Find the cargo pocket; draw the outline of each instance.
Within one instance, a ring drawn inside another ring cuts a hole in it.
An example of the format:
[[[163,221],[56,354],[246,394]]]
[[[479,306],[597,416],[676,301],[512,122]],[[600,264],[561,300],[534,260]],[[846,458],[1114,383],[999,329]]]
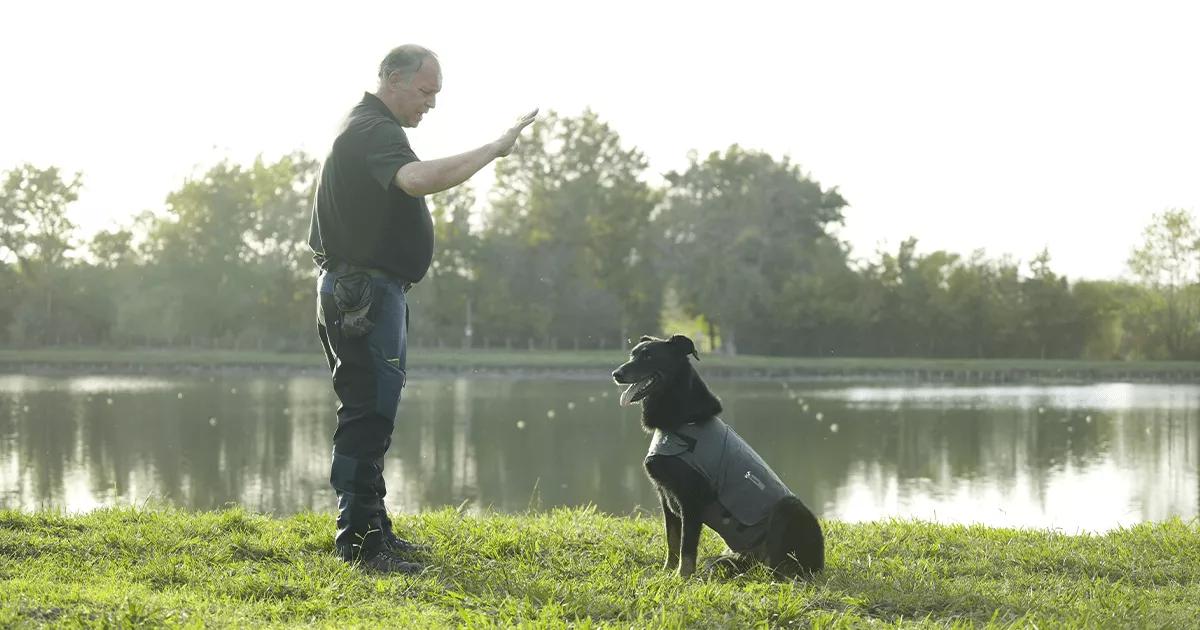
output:
[[[377,388],[376,412],[389,420],[394,420],[400,399],[406,376],[405,370],[400,367],[400,359],[392,357],[377,356],[375,357],[377,378],[376,382]]]
[[[394,420],[406,378],[406,306],[403,292],[387,281],[381,281],[377,287],[374,311],[375,326],[367,337],[376,376],[376,413],[390,420]]]

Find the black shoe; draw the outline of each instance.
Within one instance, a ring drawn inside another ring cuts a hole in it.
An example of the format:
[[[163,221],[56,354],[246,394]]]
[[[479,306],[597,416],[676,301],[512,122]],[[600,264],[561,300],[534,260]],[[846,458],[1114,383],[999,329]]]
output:
[[[382,543],[385,550],[403,558],[421,558],[427,556],[431,550],[429,545],[417,544],[401,538],[391,532],[387,532],[384,536]]]
[[[376,573],[393,574],[413,574],[420,573],[424,568],[423,564],[404,561],[385,549],[377,552],[361,562],[362,568]]]

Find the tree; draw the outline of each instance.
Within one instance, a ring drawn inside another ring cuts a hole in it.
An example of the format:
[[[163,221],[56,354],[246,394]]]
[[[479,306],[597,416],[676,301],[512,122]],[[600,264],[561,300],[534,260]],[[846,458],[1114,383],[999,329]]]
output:
[[[479,249],[479,236],[471,225],[471,213],[476,201],[474,193],[468,185],[462,185],[434,195],[430,200],[434,226],[436,250],[422,291],[415,297],[424,307],[424,316],[417,321],[429,321],[436,338],[461,338],[463,347],[470,347],[474,336],[472,310],[478,308],[476,290]]]
[[[1123,330],[1123,318],[1122,305],[1132,301],[1124,295],[1132,288],[1122,283],[1108,281],[1081,281],[1072,286],[1073,301],[1079,314],[1073,333],[1078,336],[1080,348],[1077,356],[1084,359],[1097,360],[1112,360],[1124,358],[1124,354],[1128,352],[1127,344],[1133,340],[1127,340]]]
[[[823,237],[814,240],[805,256],[808,266],[806,272],[785,275],[781,289],[773,301],[772,312],[765,314],[758,329],[771,343],[778,354],[827,356],[832,355],[852,356],[862,354],[868,342],[862,332],[869,327],[869,309],[862,307],[872,297],[864,277],[848,265],[849,246],[833,238]]]
[[[994,265],[987,260],[982,250],[976,250],[968,259],[955,266],[947,279],[947,290],[949,305],[954,321],[951,327],[953,338],[952,345],[955,355],[979,358],[993,356],[990,344],[999,328],[998,322],[997,297],[995,289],[997,272]]]
[[[1040,358],[1054,357],[1059,358],[1077,356],[1082,348],[1070,346],[1072,338],[1071,333],[1078,316],[1075,312],[1069,285],[1065,277],[1059,277],[1050,269],[1050,253],[1045,249],[1030,262],[1031,277],[1026,279],[1022,284],[1026,338],[1031,346],[1031,354]]]
[[[223,161],[210,168],[202,177],[187,180],[180,189],[168,194],[166,211],[149,221],[145,255],[155,262],[147,281],[157,287],[157,299],[178,302],[176,334],[194,339],[219,340],[237,345],[250,340],[260,344],[266,336],[298,338],[311,335],[312,317],[311,263],[305,262],[309,206],[317,167],[314,161],[297,152],[270,164],[260,158],[249,168]],[[126,321],[143,321],[144,316],[131,316]]]
[[[19,289],[9,321],[10,336],[21,342],[47,342],[53,339],[57,323],[56,295],[71,288],[54,280],[67,263],[65,255],[72,247],[71,236],[76,227],[67,215],[67,207],[77,199],[82,177],[78,173],[71,180],[64,180],[56,166],[41,169],[29,164],[24,164],[4,174],[0,197],[0,253],[16,263]]]
[[[655,331],[663,298],[654,265],[650,217],[658,197],[642,179],[647,163],[639,150],[623,148],[619,135],[593,112],[587,111],[575,118],[549,113],[532,125],[529,136],[512,155],[497,164],[492,209],[485,218],[484,256],[504,255],[504,260],[492,258],[480,271],[492,279],[482,284],[489,288],[508,287],[507,295],[529,311],[528,322],[538,329],[526,332],[593,345],[631,335],[633,331]]]
[[[115,230],[101,230],[94,235],[88,248],[98,264],[104,268],[113,269],[130,261],[134,255],[133,240],[133,232],[128,229],[119,229]]]
[[[72,246],[70,239],[76,225],[66,216],[67,207],[78,199],[78,191],[81,186],[81,175],[77,174],[69,181],[63,179],[57,167],[40,169],[30,164],[25,164],[5,173],[3,186],[0,190],[0,223],[4,228],[0,233],[0,253],[8,253],[23,268],[35,263],[44,269],[61,265],[65,254]]]
[[[1156,214],[1144,231],[1142,244],[1135,249],[1128,260],[1128,266],[1144,285],[1153,289],[1161,297],[1161,304],[1150,307],[1167,354],[1170,358],[1183,358],[1191,352],[1200,339],[1200,291],[1196,286],[1200,281],[1200,231],[1189,211],[1173,209]]]
[[[254,272],[253,287],[256,297],[253,314],[255,342],[261,344],[264,338],[272,336],[279,347],[307,347],[304,342],[312,340],[315,266],[308,243],[308,235],[312,201],[320,166],[317,161],[300,152],[293,152],[272,163],[258,157],[249,171],[252,194],[251,208],[253,220],[249,232],[242,236],[252,254],[243,262]]]
[[[831,249],[815,245],[823,239],[829,239],[828,225],[842,221],[841,209],[847,204],[836,189],[824,190],[787,159],[779,161],[764,153],[744,150],[734,144],[723,154],[714,151],[701,161],[693,153],[687,170],[666,174],[670,186],[656,223],[663,234],[662,255],[680,295],[682,306],[692,315],[703,315],[719,338],[723,352],[736,353],[741,343],[754,352],[777,352],[778,330],[766,336],[755,332],[773,324],[771,315],[784,286],[798,274],[811,274],[817,265],[814,254],[829,254]]]
[[[308,243],[308,232],[311,215],[311,206],[320,165],[317,161],[301,152],[294,152],[283,156],[275,163],[267,163],[260,155],[247,172],[251,191],[250,220],[249,231],[242,236],[251,254],[247,261],[267,265],[287,272],[292,279],[301,279],[308,284],[314,265]]]
[[[959,322],[954,319],[950,285],[959,256],[938,250],[922,257],[916,252],[917,239],[911,237],[902,242],[896,254],[879,252],[880,261],[867,267],[864,271],[874,286],[877,296],[870,321],[873,325],[871,337],[879,343],[880,350],[885,354],[907,356],[938,356],[946,354],[954,346],[955,326]]]

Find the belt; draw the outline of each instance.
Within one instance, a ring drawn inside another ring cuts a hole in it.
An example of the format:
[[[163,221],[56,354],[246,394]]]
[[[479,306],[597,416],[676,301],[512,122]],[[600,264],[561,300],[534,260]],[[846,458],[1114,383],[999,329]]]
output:
[[[373,277],[392,281],[398,283],[404,292],[408,292],[413,283],[396,274],[385,271],[380,269],[356,265],[340,261],[327,260],[323,268],[329,271],[346,273],[355,272],[361,272]]]

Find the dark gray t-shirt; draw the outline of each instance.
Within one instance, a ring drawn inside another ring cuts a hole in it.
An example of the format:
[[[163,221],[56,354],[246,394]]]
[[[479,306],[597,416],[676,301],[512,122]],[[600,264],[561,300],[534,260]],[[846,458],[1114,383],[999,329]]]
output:
[[[383,270],[412,282],[422,280],[433,257],[434,238],[432,220],[424,198],[410,196],[396,186],[394,179],[399,167],[418,159],[409,145],[405,131],[383,102],[367,92],[346,118],[322,167],[318,181],[310,227],[309,243],[318,266],[330,260]]]

